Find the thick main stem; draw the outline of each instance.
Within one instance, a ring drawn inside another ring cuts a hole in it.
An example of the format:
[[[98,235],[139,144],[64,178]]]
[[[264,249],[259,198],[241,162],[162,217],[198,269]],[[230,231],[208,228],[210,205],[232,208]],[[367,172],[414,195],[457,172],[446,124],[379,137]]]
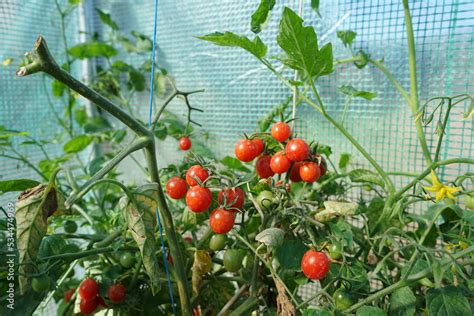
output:
[[[153,133],[131,116],[109,100],[76,79],[68,73],[59,67],[50,53],[45,41],[40,35],[35,42],[34,51],[28,54],[31,63],[20,68],[17,72],[17,76],[25,76],[42,71],[50,75],[84,97],[95,103],[98,106],[111,114],[134,131],[135,133],[144,138],[148,138],[148,142],[145,148],[145,155],[151,179],[151,181],[156,182],[158,186],[158,206],[163,222],[165,231],[169,242],[170,250],[174,260],[175,272],[175,279],[178,286],[182,313],[184,315],[192,315],[192,308],[189,296],[186,276],[180,249],[178,243],[174,229],[173,221],[171,213],[168,208],[159,177],[154,138]]]

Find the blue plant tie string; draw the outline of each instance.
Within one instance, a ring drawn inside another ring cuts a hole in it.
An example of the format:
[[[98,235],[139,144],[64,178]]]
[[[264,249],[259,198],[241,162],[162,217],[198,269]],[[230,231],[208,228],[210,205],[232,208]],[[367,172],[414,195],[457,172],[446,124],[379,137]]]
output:
[[[154,17],[153,41],[152,52],[152,63],[151,72],[150,87],[149,110],[149,116],[148,127],[150,128],[152,124],[153,106],[154,82],[155,65],[156,51],[156,43],[157,23],[158,1],[159,0],[155,0]],[[172,288],[171,284],[171,280],[165,245],[163,237],[163,229],[159,212],[158,208],[156,208],[155,211],[158,223],[162,249],[162,253],[165,270],[167,279],[167,283],[171,304],[173,311],[173,315],[177,316],[176,315],[176,310]]]

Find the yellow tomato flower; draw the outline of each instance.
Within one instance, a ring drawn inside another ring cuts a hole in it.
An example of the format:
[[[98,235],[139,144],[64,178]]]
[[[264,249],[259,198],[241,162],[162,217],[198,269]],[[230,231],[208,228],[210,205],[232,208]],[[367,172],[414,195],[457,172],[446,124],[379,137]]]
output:
[[[436,202],[438,202],[446,197],[450,199],[455,200],[455,196],[452,194],[461,190],[461,188],[457,187],[452,187],[445,185],[441,183],[433,170],[431,172],[432,187],[425,187],[424,185],[424,189],[431,192],[436,193]]]
[[[12,58],[6,58],[8,59],[3,60],[2,64],[4,65],[2,66],[8,66],[12,64],[13,60]]]

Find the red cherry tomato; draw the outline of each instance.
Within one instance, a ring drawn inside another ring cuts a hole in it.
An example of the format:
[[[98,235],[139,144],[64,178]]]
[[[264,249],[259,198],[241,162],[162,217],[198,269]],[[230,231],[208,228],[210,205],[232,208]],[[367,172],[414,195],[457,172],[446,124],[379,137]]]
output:
[[[209,223],[212,230],[217,234],[224,234],[230,231],[233,227],[235,220],[235,213],[221,208],[216,208],[210,215],[210,219]]]
[[[126,289],[125,286],[120,283],[116,283],[118,284],[114,284],[109,287],[107,292],[109,300],[113,303],[118,303],[122,302],[125,298],[126,293]]]
[[[272,170],[270,166],[271,156],[267,155],[264,155],[259,158],[256,163],[256,171],[259,177],[262,178],[267,178],[271,177],[275,174]]]
[[[186,195],[188,188],[187,184],[185,180],[179,177],[171,177],[173,178],[169,179],[166,185],[166,191],[169,196],[174,199],[180,199],[184,197]]]
[[[329,271],[330,265],[330,261],[328,257],[325,253],[312,250],[308,250],[304,255],[301,262],[301,268],[306,277],[313,280],[319,280],[325,277]]]
[[[99,292],[99,286],[95,280],[91,278],[87,278],[80,284],[79,289],[79,294],[82,299],[90,299],[97,296]]]
[[[99,302],[98,296],[95,296],[88,299],[82,298],[80,302],[80,309],[81,313],[86,315],[88,314],[92,314],[97,309]]]
[[[245,199],[245,194],[244,192],[241,188],[237,187],[232,189],[230,188],[225,188],[218,193],[218,201],[219,205],[223,205],[225,199],[226,206],[225,204],[224,207],[241,209],[244,203]]]
[[[260,138],[256,138],[252,140],[256,148],[256,156],[258,156],[263,152],[265,145],[263,141],[264,140],[258,139]]]
[[[270,165],[272,171],[278,174],[280,174],[284,173],[288,171],[291,165],[291,162],[286,156],[283,152],[278,152],[271,158]]]
[[[300,176],[300,168],[302,163],[301,162],[297,162],[295,163],[294,163],[290,172],[290,176],[289,177],[292,182],[296,183],[302,181],[301,177]]]
[[[251,140],[245,139],[237,142],[234,149],[235,154],[237,158],[241,161],[245,162],[249,162],[253,160],[258,154],[258,152],[257,154],[258,149],[254,142]]]
[[[318,165],[316,163],[312,162],[306,162],[301,165],[299,173],[302,180],[306,182],[311,183],[319,179],[320,175],[320,169]]]
[[[184,241],[191,244],[193,243],[193,238],[189,236],[187,236],[183,238]]]
[[[186,151],[190,149],[192,145],[192,144],[191,140],[187,137],[181,137],[178,143],[181,150]]]
[[[190,186],[194,186],[198,185],[198,182],[194,179],[197,178],[202,182],[203,182],[209,177],[209,173],[206,169],[199,165],[195,165],[191,167],[190,167],[186,173],[186,181]]]
[[[284,122],[278,122],[273,125],[271,129],[271,134],[274,139],[280,142],[284,142],[285,141],[289,138],[291,134],[291,130],[288,124]]]
[[[67,303],[69,303],[71,299],[75,292],[75,290],[76,289],[72,288],[68,290],[64,293],[64,301]]]
[[[187,191],[186,198],[186,203],[189,209],[194,212],[198,213],[206,211],[212,203],[212,193],[208,188],[204,188],[199,186],[194,186]]]
[[[295,139],[290,140],[287,144],[285,148],[286,154],[289,160],[296,162],[302,161],[308,159],[310,153],[310,149],[306,142],[303,140],[299,138],[295,138]]]

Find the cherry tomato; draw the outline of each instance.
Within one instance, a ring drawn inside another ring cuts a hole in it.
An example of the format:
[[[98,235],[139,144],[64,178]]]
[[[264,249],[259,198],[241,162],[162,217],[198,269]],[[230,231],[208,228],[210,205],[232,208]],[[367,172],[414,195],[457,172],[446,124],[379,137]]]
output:
[[[221,208],[216,208],[210,215],[210,219],[209,223],[212,230],[217,234],[225,234],[230,231],[233,227],[235,220],[235,216],[234,212],[228,211]]]
[[[291,181],[295,183],[302,181],[302,180],[299,173],[300,172],[300,168],[302,163],[301,162],[298,162],[294,163],[291,169],[289,178],[290,178]]]
[[[187,137],[181,137],[178,143],[181,150],[186,151],[190,149],[192,145],[192,144],[191,140]]]
[[[64,229],[65,232],[71,234],[75,233],[77,230],[78,226],[75,221],[70,220],[66,220],[63,225]]]
[[[256,171],[259,177],[262,178],[267,178],[271,177],[275,174],[272,170],[270,166],[271,156],[267,155],[266,155],[259,157],[256,163]]]
[[[127,269],[128,269],[134,266],[135,262],[135,257],[132,253],[128,252],[124,252],[120,257],[120,262],[121,266]]]
[[[48,290],[50,286],[50,281],[51,283],[49,276],[46,274],[41,275],[41,276],[33,278],[31,282],[31,286],[34,291],[38,293],[42,293]]]
[[[328,257],[325,253],[312,250],[308,250],[304,255],[301,262],[301,268],[306,277],[313,280],[319,280],[325,277],[329,271],[330,265],[330,261]]]
[[[264,140],[258,139],[260,138],[256,138],[252,140],[256,148],[256,156],[258,156],[264,151],[265,145],[263,141]]]
[[[71,299],[74,294],[76,289],[75,288],[71,288],[67,290],[64,294],[64,301],[67,303],[69,303]]]
[[[278,152],[271,158],[270,165],[272,171],[278,174],[281,174],[287,172],[291,166],[291,162],[286,156],[283,152]]]
[[[342,248],[340,244],[336,243],[332,244],[328,247],[329,251],[329,257],[334,260],[337,260],[341,259],[342,255]]]
[[[310,149],[306,142],[303,140],[299,138],[294,138],[288,142],[285,148],[286,154],[289,160],[296,162],[302,161],[308,159],[310,153]]]
[[[225,199],[226,206],[225,204],[224,207],[241,209],[244,203],[245,199],[245,194],[244,192],[241,188],[237,187],[232,189],[230,188],[225,188],[218,193],[218,201],[219,205],[223,205]]]
[[[350,307],[354,304],[355,304],[355,298],[353,294],[346,289],[344,288],[339,288],[333,293],[333,297],[335,304],[336,309],[340,310],[344,310]]]
[[[194,186],[198,185],[198,182],[194,179],[197,178],[202,182],[203,182],[209,177],[209,173],[206,169],[199,165],[195,165],[191,167],[190,167],[186,173],[186,181],[190,186]]]
[[[245,255],[243,251],[236,249],[229,249],[225,251],[223,258],[223,264],[227,271],[232,272],[236,272],[240,270],[242,266],[244,257]]]
[[[91,278],[87,278],[80,284],[79,289],[79,294],[81,298],[87,300],[97,296],[99,292],[99,286],[95,280]]]
[[[273,125],[271,129],[271,134],[274,139],[280,142],[284,142],[285,141],[289,138],[291,134],[291,130],[288,124],[284,122],[278,122]]]
[[[225,248],[227,239],[227,236],[224,234],[217,234],[212,236],[209,242],[209,248],[214,251],[219,251]]]
[[[186,195],[186,203],[189,209],[194,212],[198,213],[206,211],[212,203],[212,193],[208,188],[204,188],[199,186],[194,186],[189,189]]]
[[[273,195],[271,191],[265,190],[263,191],[261,191],[258,195],[256,201],[258,205],[261,209],[265,210],[270,208],[273,202]]]
[[[188,189],[187,184],[185,180],[181,178],[176,176],[169,179],[166,185],[166,191],[169,196],[173,199],[180,199],[186,196],[186,194]]]
[[[126,290],[125,286],[120,283],[118,283],[111,285],[108,289],[107,293],[109,300],[113,303],[118,303],[122,302],[125,298],[126,294]]]
[[[241,161],[245,162],[249,162],[253,160],[258,154],[258,149],[254,142],[251,140],[245,139],[237,142],[234,149],[235,154],[237,158]]]
[[[302,180],[305,182],[311,183],[319,179],[320,175],[320,169],[316,163],[312,162],[306,162],[301,165],[299,173]]]
[[[80,302],[80,309],[81,313],[86,315],[88,314],[92,314],[97,309],[99,302],[98,296],[95,296],[88,299],[82,298]]]

